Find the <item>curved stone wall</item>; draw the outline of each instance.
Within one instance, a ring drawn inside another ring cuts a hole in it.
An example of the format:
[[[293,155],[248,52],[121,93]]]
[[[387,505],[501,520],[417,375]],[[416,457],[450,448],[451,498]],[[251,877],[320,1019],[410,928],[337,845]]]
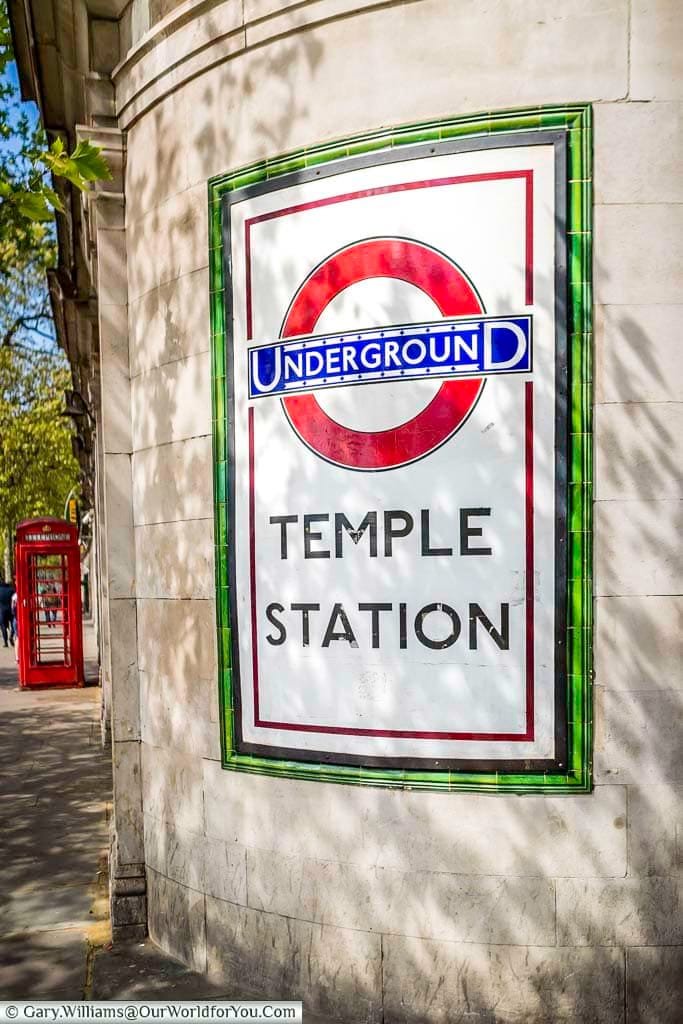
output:
[[[439,0],[393,3],[198,0],[174,6],[133,47],[114,72],[118,118],[127,131],[126,224],[138,649],[149,927],[153,939],[194,968],[222,980],[231,993],[303,997],[309,1010],[357,1021],[454,1021],[469,1013],[497,1021],[603,1021],[642,1020],[638,1006],[661,1006],[658,1021],[673,1020],[676,945],[681,943],[675,828],[682,766],[674,735],[680,690],[680,595],[681,395],[671,371],[682,266],[681,180],[671,148],[681,144],[676,2],[613,0],[476,4]],[[582,797],[506,796],[404,792],[258,777],[221,770],[215,652],[207,194],[208,177],[298,147],[385,126],[480,111],[563,101],[595,103],[596,494],[596,791]]]

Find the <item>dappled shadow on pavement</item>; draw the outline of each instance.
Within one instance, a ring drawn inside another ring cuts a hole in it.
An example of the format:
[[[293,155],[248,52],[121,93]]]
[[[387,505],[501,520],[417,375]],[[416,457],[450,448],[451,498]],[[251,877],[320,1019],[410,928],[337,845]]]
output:
[[[0,997],[43,996],[83,998],[87,944],[100,914],[93,911],[102,864],[102,855],[108,844],[108,817],[111,794],[111,764],[100,743],[99,688],[31,691],[19,690],[13,649],[0,648]],[[92,663],[87,674],[92,680]]]
[[[111,762],[101,745],[99,717],[100,688],[29,691],[19,689],[13,650],[0,648],[0,998],[104,999],[204,999],[229,997],[230,993],[161,952],[150,942],[111,947],[106,902],[106,856],[111,789]],[[86,666],[86,679],[96,679],[96,661]]]
[[[232,1001],[236,996],[227,986],[212,982],[203,974],[196,973],[157,948],[150,939],[142,943],[118,944],[114,947],[99,949],[94,957],[91,996],[92,1000],[202,1000],[215,999]],[[305,1024],[334,1024],[330,1019],[304,1012]]]
[[[151,941],[142,943],[118,944],[112,947],[99,950],[95,956],[93,973],[92,996],[94,1000],[117,999],[135,1000],[178,999],[222,999],[230,996],[225,987],[213,984],[205,976],[192,971],[184,965],[159,950]]]

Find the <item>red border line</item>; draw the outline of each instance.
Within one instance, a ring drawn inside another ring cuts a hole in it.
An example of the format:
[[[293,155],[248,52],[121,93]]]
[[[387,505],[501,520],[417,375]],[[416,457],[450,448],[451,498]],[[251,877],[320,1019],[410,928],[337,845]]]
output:
[[[524,173],[526,186],[525,191],[525,300],[527,305],[533,305],[534,287],[533,272],[534,260],[533,204],[533,171],[529,171]]]
[[[256,597],[254,442],[254,425],[253,406],[248,409],[249,457],[249,521],[252,661],[254,720],[255,727],[301,732],[395,738],[432,739],[513,742],[534,741],[534,536],[533,409],[533,382],[525,382],[525,495],[526,585],[525,597],[526,619],[525,631],[526,661],[526,727],[524,733],[454,733],[396,730],[384,730],[278,722],[260,719],[259,699],[258,636]],[[251,340],[253,325],[251,287],[251,226],[272,219],[346,201],[396,192],[455,184],[512,179],[525,179],[525,299],[527,306],[533,303],[533,170],[520,170],[419,181],[359,191],[305,203],[260,215],[245,221],[246,295],[247,340]]]
[[[251,618],[252,646],[252,674],[254,713],[255,723],[259,722],[260,715],[259,704],[258,642],[256,596],[255,524],[254,449],[254,410],[252,406],[248,410],[248,450],[249,472],[249,538],[250,560]]]
[[[535,587],[534,549],[534,476],[533,393],[533,382],[527,381],[525,385],[525,509],[526,555],[525,578],[526,641],[526,731],[529,739],[534,740],[535,677],[534,666],[534,636],[535,628],[534,609]]]
[[[255,534],[254,421],[253,407],[248,409],[249,451],[249,535],[250,557],[252,672],[255,727],[288,731],[356,736],[370,736],[392,738],[460,740],[510,742],[528,742],[534,740],[534,549],[533,398],[533,383],[525,382],[525,470],[526,612],[525,636],[526,644],[526,689],[525,693],[526,725],[524,733],[490,733],[444,732],[376,729],[291,723],[261,719],[259,707],[258,631],[257,620]]]
[[[287,215],[299,213],[348,201],[405,191],[467,183],[513,179],[523,179],[525,184],[525,300],[527,305],[533,305],[533,169],[512,171],[484,173],[410,182],[357,191],[299,204],[262,214],[245,221],[246,299],[246,332],[248,342],[253,337],[253,320],[251,278],[251,230],[254,225]]]

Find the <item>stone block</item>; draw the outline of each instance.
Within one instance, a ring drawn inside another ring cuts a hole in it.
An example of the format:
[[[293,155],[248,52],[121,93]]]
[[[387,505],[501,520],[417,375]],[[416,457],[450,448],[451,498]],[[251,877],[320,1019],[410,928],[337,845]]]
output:
[[[119,61],[119,34],[117,22],[103,19],[93,18],[90,22],[91,50],[91,65],[93,70],[105,74],[109,74]]]
[[[128,281],[128,299],[130,304],[136,303],[143,296],[159,287],[160,279],[160,267],[155,249],[159,247],[161,239],[158,214],[155,210],[136,221],[129,221],[127,227]]]
[[[252,133],[250,138],[244,137],[244,127],[247,122],[245,104],[251,108],[253,102],[248,96],[255,80],[259,80],[259,87],[268,87],[270,92],[277,91],[267,81],[266,61],[263,54],[260,60],[241,57],[237,60],[226,61],[223,65],[182,84],[182,96],[185,113],[184,122],[187,135],[188,165],[188,178],[191,185],[205,181],[210,177],[267,157],[269,146],[268,134],[262,120],[260,130]],[[278,153],[288,147],[291,125],[283,120],[281,129],[286,141],[277,145]],[[219,110],[225,111],[222,118],[217,115]],[[239,39],[239,50],[243,44],[242,35]],[[245,58],[250,67],[244,67]],[[297,102],[292,99],[292,108]]]
[[[137,596],[144,599],[153,598],[210,599],[215,591],[215,575],[213,542],[213,519],[205,519],[138,526],[135,531],[137,579]]]
[[[624,968],[622,951],[615,949],[575,949],[450,943],[398,937],[387,937],[383,939],[384,1018],[392,1024],[453,1024],[457,1022],[480,1021],[487,1024],[588,1024],[624,1024]]]
[[[114,120],[116,115],[115,92],[109,76],[93,72],[86,75],[84,80],[75,69],[71,73],[65,69],[64,78],[72,83],[78,93],[85,85],[85,123],[96,125],[111,124]]]
[[[237,843],[226,843],[206,837],[205,842],[205,893],[215,898],[242,905],[247,904],[247,872],[246,849]]]
[[[612,690],[682,689],[683,685],[683,598],[674,596],[660,597],[602,597],[595,600],[595,646],[594,650],[596,681],[601,687]]]
[[[248,23],[280,14],[298,6],[297,0],[243,0],[244,22]],[[327,14],[334,8],[331,4],[318,0],[316,6],[319,14],[322,9]],[[353,6],[357,11],[370,4],[365,0],[357,0]],[[347,7],[351,6],[347,2]]]
[[[211,381],[210,360],[208,354],[201,354],[171,363],[157,369],[139,375],[131,381],[133,435],[133,445],[135,451],[171,442],[211,434]]]
[[[374,6],[371,0],[318,0],[302,10],[299,5],[286,1],[274,2],[274,0],[246,0],[244,15],[246,30],[246,44],[250,47],[260,45],[278,36],[302,31],[323,21],[330,20],[347,15],[357,15],[365,8]]]
[[[628,879],[615,880],[562,879],[557,881],[557,912],[558,946],[624,946],[673,945],[683,943],[683,916],[680,912],[681,882],[675,879],[657,878]]]
[[[678,0],[634,0],[631,10],[630,81],[630,98],[634,100],[683,99],[683,13]]]
[[[127,265],[126,234],[120,230],[103,230],[98,232],[97,239],[97,281],[99,302],[103,305],[114,305],[125,306],[128,300]]]
[[[280,999],[302,999],[308,1011],[346,1020],[377,1024],[382,1020],[381,937],[351,930],[321,926],[262,913],[206,896],[207,969],[210,980],[224,984],[237,997],[253,996],[260,999],[265,992],[277,993]]]
[[[208,266],[208,201],[205,182],[173,196],[156,208],[138,219],[127,221],[128,285],[128,299],[133,301],[154,288]]]
[[[595,720],[596,724],[594,762],[596,782],[643,783],[654,784],[683,779],[683,750],[680,743],[680,727],[683,698],[681,691],[670,690],[629,692],[604,690],[600,687],[595,687]]]
[[[142,788],[145,813],[158,820],[172,823],[179,832],[202,833],[202,813],[203,809],[201,763],[199,759],[175,750],[154,747],[142,742]]]
[[[132,449],[130,389],[130,379],[128,361],[128,330],[127,311],[125,306],[104,305],[99,303],[99,342],[101,375],[105,384],[101,393],[102,439],[105,453],[129,453]]]
[[[216,680],[216,633],[214,603],[205,601],[142,600],[138,604],[138,656],[140,670],[156,674],[159,678],[188,680],[188,687],[194,679]]]
[[[216,763],[204,761],[206,833],[212,837],[289,857],[391,868],[401,871],[446,872],[454,874],[551,877],[560,875],[593,876],[622,876],[626,873],[625,786],[601,786],[594,794],[570,799],[535,796],[502,798],[481,794],[406,792],[259,777],[225,771]]]
[[[140,673],[140,696],[142,737],[145,742],[156,747],[172,748],[198,757],[202,756],[220,759],[220,730],[217,722],[211,719],[212,711],[211,691],[217,687],[216,680],[197,677],[163,677],[153,671]]]
[[[167,821],[163,821],[146,813],[144,822],[145,836],[145,853],[147,865],[156,872],[186,887],[200,892],[204,891],[205,862],[204,837],[200,834],[176,828]]]
[[[133,597],[135,580],[134,545],[132,518],[132,489],[130,456],[126,454],[109,454],[105,456],[104,477],[105,506],[108,586],[109,599]]]
[[[106,536],[107,550],[107,561],[109,576],[109,594],[110,600],[132,598],[134,593],[135,579],[134,552],[134,538],[132,528],[125,526],[108,526]]]
[[[626,951],[626,988],[627,1024],[679,1024],[683,1002],[683,948],[634,947]]]
[[[105,456],[105,480],[107,527],[132,527],[131,496],[131,466],[130,455],[126,453],[110,453]]]
[[[659,203],[642,205],[607,205],[595,207],[594,291],[596,302],[603,305],[618,304],[667,304],[680,302],[683,283],[683,205]]]
[[[683,561],[680,540],[683,523],[683,505],[680,500],[613,500],[596,502],[594,509],[595,551],[595,592],[596,596],[652,596],[675,595],[683,592]]]
[[[129,306],[131,368],[132,376],[188,356],[208,352],[210,344],[209,297],[208,269],[202,269],[175,279],[146,293]]]
[[[131,925],[145,925],[147,911],[146,904],[146,897],[142,895],[118,895],[111,901],[111,919],[113,928]]]
[[[144,846],[145,866],[162,875],[166,875],[166,850],[168,839],[168,831],[171,826],[144,812]]]
[[[112,939],[114,944],[133,943],[142,943],[147,938],[148,932],[146,923],[116,926],[112,926]]]
[[[639,403],[599,405],[595,410],[594,426],[595,448],[595,496],[598,501],[635,498],[652,499],[683,497],[683,403]]]
[[[595,203],[673,203],[683,201],[683,184],[679,171],[683,158],[683,127],[681,103],[631,103],[596,104],[594,108],[595,141],[594,150]]]
[[[134,599],[112,599],[109,603],[110,626],[114,640],[111,649],[111,667],[113,690],[112,694],[113,700],[112,730],[115,740],[138,740],[140,736],[140,692],[137,661],[137,627],[136,604]]]
[[[209,839],[202,834],[177,828],[170,823],[145,814],[145,853],[148,867],[182,885],[232,903],[245,905],[247,888],[246,873],[246,850],[237,844],[229,844]]]
[[[93,194],[88,198],[90,214],[94,221],[94,231],[109,230],[107,229],[125,231],[125,205],[122,191],[115,190],[109,191],[117,183],[113,180],[107,183],[107,190],[102,189]],[[112,175],[121,176],[122,166],[122,152],[110,149],[105,152],[105,157],[108,161]]]
[[[213,475],[211,438],[207,436],[167,444],[138,452],[133,455],[133,508],[135,525],[172,522],[178,520],[194,520],[211,518],[213,511]]]
[[[683,309],[683,305],[618,305],[596,307],[595,331],[596,387],[596,402],[654,402],[683,401],[683,381],[681,373],[672,372],[679,358],[679,332]]]
[[[683,872],[683,784],[649,785],[634,785],[629,788],[629,824],[628,835],[629,857],[629,876],[675,876]]]
[[[221,720],[222,716],[217,678],[214,678],[209,688],[209,720],[217,725]],[[219,757],[214,760],[219,760]]]
[[[277,853],[247,849],[247,873],[249,906],[255,909],[288,917],[358,930],[458,941],[548,945],[555,940],[555,895],[553,881],[539,878],[510,879],[422,872],[399,872],[391,869],[310,860],[306,858],[283,858]]]
[[[121,880],[127,879],[131,879],[138,885],[140,876],[144,879],[145,866],[144,862],[123,863],[116,862],[114,868],[117,886]]]
[[[206,937],[204,903],[204,896],[165,877],[149,868],[147,873],[148,899],[148,928],[150,937],[158,945],[194,970],[202,972],[206,970]]]
[[[111,887],[113,892],[119,896],[143,896],[146,892],[146,878],[144,872],[144,866],[143,864],[141,874],[135,877],[131,876],[116,877],[111,879]]]
[[[144,119],[131,126],[127,136],[126,186],[128,222],[135,221],[173,195],[184,191],[188,186],[187,167],[187,151],[182,114],[183,109],[180,94],[171,93],[149,111]]]
[[[130,27],[132,44],[139,42],[150,28],[149,7],[149,3],[134,3],[131,5],[130,16],[131,23]],[[124,10],[124,17],[126,12]]]
[[[149,0],[149,16],[150,24],[153,26],[163,19],[167,19],[164,26],[167,30],[174,27],[173,18],[167,16],[172,15],[174,10],[182,5],[182,0]]]
[[[142,786],[140,764],[140,743],[136,741],[114,741],[112,745],[113,775],[113,806],[114,826],[118,851],[118,861],[125,863],[139,863],[144,861],[144,844],[142,806]]]

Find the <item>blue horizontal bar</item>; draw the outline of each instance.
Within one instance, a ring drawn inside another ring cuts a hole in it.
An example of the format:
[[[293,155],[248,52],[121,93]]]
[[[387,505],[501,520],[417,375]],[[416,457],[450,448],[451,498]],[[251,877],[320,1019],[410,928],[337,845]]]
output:
[[[249,350],[249,398],[304,393],[331,387],[407,379],[484,376],[514,373],[530,373],[532,368],[532,316],[478,317],[371,329],[337,334],[301,336],[254,347]]]

